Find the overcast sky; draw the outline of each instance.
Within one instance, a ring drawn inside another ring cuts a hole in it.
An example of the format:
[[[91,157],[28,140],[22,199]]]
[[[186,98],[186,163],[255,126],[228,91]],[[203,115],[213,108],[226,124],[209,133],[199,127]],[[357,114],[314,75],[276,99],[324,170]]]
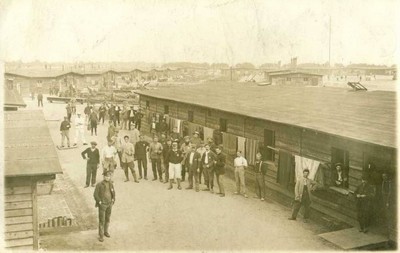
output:
[[[176,61],[205,62],[225,62],[232,65],[241,62],[251,62],[257,65],[268,62],[289,62],[291,57],[297,56],[299,63],[310,62],[323,63],[329,60],[329,17],[332,17],[332,63],[351,63],[394,64],[398,38],[396,24],[399,6],[398,1],[381,0],[369,1],[344,0],[340,1],[291,1],[287,0],[271,1],[224,0],[218,1],[165,1],[143,0],[139,1],[53,0],[1,0],[0,5],[0,58],[5,61],[21,60],[26,61],[141,61],[162,63]]]

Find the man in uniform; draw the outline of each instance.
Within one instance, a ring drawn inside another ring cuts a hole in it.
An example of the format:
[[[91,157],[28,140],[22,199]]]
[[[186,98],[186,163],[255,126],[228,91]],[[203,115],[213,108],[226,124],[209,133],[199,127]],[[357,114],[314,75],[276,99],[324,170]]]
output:
[[[265,193],[266,189],[265,182],[265,177],[267,170],[267,164],[265,163],[261,160],[262,156],[260,152],[259,151],[256,155],[256,161],[254,169],[255,169],[256,177],[256,191],[257,197],[263,201],[265,200]]]
[[[184,138],[184,142],[181,146],[180,150],[185,157],[187,153],[190,152],[191,149],[190,138],[189,136],[185,136]],[[185,178],[186,170],[185,165],[183,165],[181,174],[182,172],[181,178],[182,176],[182,182],[186,181],[185,180]]]
[[[153,181],[156,181],[157,179],[157,173],[158,171],[159,181],[162,182],[163,182],[162,177],[161,162],[162,150],[163,148],[161,143],[159,142],[158,141],[158,137],[154,137],[153,140],[153,141],[150,145],[150,150],[149,148],[152,166],[153,176]]]
[[[69,130],[71,126],[69,121],[68,121],[67,117],[64,117],[64,121],[61,123],[60,128],[62,138],[61,141],[61,147],[64,147],[64,140],[66,137],[68,146],[69,148],[70,146]]]
[[[104,241],[104,236],[110,237],[109,230],[108,232],[110,220],[111,215],[112,207],[115,202],[115,192],[113,184],[111,180],[111,171],[104,171],[103,173],[104,177],[104,181],[97,183],[94,193],[94,198],[96,202],[96,207],[98,207],[99,213],[99,241],[102,242]]]
[[[169,184],[170,182],[168,189],[169,190],[173,188],[172,184],[174,180],[174,178],[177,182],[178,186],[178,190],[181,190],[181,184],[180,186],[181,178],[182,162],[184,157],[183,153],[179,150],[178,149],[178,145],[176,142],[172,143],[172,148],[169,152],[167,156],[167,159],[169,163]]]

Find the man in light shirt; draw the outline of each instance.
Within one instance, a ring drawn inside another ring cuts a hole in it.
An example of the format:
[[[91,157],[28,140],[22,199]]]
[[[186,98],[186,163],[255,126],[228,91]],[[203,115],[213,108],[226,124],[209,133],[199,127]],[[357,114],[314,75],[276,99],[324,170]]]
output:
[[[129,181],[129,174],[128,167],[131,172],[134,179],[134,182],[139,183],[137,179],[136,174],[134,168],[134,148],[133,144],[129,141],[129,136],[126,135],[124,138],[124,143],[123,143],[121,148],[122,152],[121,165],[124,170],[126,178],[125,182]]]
[[[247,160],[242,156],[242,152],[241,151],[237,151],[237,156],[234,160],[235,173],[236,189],[237,189],[235,193],[236,194],[242,194],[245,198],[249,197],[246,195],[245,182],[245,169],[248,165]]]
[[[116,165],[117,156],[117,152],[116,148],[112,145],[114,143],[111,141],[112,140],[108,141],[108,145],[103,148],[101,153],[102,155],[102,159],[103,171],[109,171],[112,173],[113,173]]]
[[[82,116],[81,118],[81,113],[77,113],[77,117],[75,119],[75,139],[74,146],[78,145],[77,144],[78,139],[82,139],[81,140],[83,144],[83,145],[87,145],[84,132],[85,130],[84,128],[85,120]]]

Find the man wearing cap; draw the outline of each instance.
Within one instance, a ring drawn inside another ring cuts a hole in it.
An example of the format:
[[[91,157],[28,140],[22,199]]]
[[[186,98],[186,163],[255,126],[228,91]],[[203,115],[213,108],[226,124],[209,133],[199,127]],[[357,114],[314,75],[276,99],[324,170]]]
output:
[[[343,170],[343,165],[340,163],[336,163],[335,166],[334,184],[337,187],[344,188],[348,188],[348,178]]]
[[[189,136],[185,136],[184,138],[184,142],[181,146],[180,150],[185,157],[187,153],[190,152],[191,149],[190,138]],[[182,182],[186,181],[185,180],[186,169],[184,164],[182,167],[181,174],[182,172],[181,178],[182,176]]]
[[[208,187],[203,191],[209,191],[213,194],[214,178],[214,173],[215,175],[214,167],[216,159],[216,154],[210,150],[210,146],[209,144],[205,144],[205,148],[206,150],[202,157],[202,164],[204,176],[205,184]]]
[[[127,136],[124,136],[124,144],[122,144],[122,152],[121,165],[124,170],[126,178],[125,182],[129,181],[129,174],[128,167],[131,172],[135,182],[138,183],[140,182],[137,179],[136,174],[134,168],[134,148],[133,144],[129,142],[129,136],[125,135]]]
[[[113,146],[112,145],[113,143],[110,139],[107,146],[103,147],[102,152],[102,159],[103,171],[110,171],[113,175],[113,172],[116,166],[117,152],[116,148]]]
[[[163,147],[162,155],[163,157],[163,163],[165,174],[165,178],[164,183],[167,183],[169,180],[169,167],[168,156],[169,152],[172,148],[172,143],[171,139],[167,139],[165,143],[162,143]]]
[[[117,104],[114,109],[115,115],[115,121],[113,121],[118,123],[119,126],[120,124],[120,113],[122,110],[122,108]]]
[[[107,135],[107,140],[110,141],[115,134],[116,130],[116,127],[114,125],[112,120],[109,120],[109,125]]]
[[[356,197],[357,203],[356,205],[357,209],[357,217],[360,225],[359,232],[364,232],[365,234],[368,230],[368,227],[370,219],[370,211],[372,207],[371,202],[371,201],[375,194],[373,186],[371,186],[368,182],[367,178],[364,174],[362,177],[361,184],[359,185],[354,193]]]
[[[115,133],[113,137],[111,139],[114,147],[116,148],[120,164],[120,165],[122,169],[122,147],[124,143],[124,141],[119,134],[119,127],[115,128]]]
[[[163,182],[162,177],[161,162],[162,150],[163,148],[160,142],[158,142],[158,137],[154,137],[153,140],[153,141],[150,145],[150,150],[149,148],[150,153],[150,157],[152,165],[153,177],[153,181],[157,180],[157,171],[158,173],[158,174],[160,182]]]
[[[91,134],[93,137],[93,131],[97,137],[97,131],[98,117],[96,111],[92,109],[89,115],[89,121],[91,130]]]
[[[295,199],[293,204],[293,208],[292,215],[289,219],[290,220],[296,220],[297,216],[298,213],[302,205],[304,208],[304,222],[308,222],[307,221],[309,217],[309,211],[311,203],[312,197],[312,193],[317,185],[318,184],[314,181],[308,178],[309,173],[309,169],[304,169],[303,172],[303,178],[299,179],[297,179],[295,187]]]
[[[67,141],[68,147],[70,147],[70,143],[69,132],[70,126],[71,128],[70,122],[69,122],[67,117],[64,117],[64,122],[63,120],[60,126],[61,136],[62,136],[61,141],[61,147],[64,147],[64,140],[66,137]]]
[[[83,144],[83,145],[87,145],[85,137],[84,126],[85,122],[83,118],[81,117],[81,113],[77,113],[77,117],[75,119],[75,141],[74,146],[78,145],[77,144],[78,138],[80,138]]]
[[[217,145],[216,150],[215,169],[216,178],[219,189],[219,190],[220,197],[225,197],[225,194],[223,182],[225,171],[225,166],[226,160],[225,156],[222,152],[222,147]]]
[[[173,127],[173,131],[170,135],[171,140],[173,141],[177,141],[178,144],[178,146],[181,141],[181,138],[179,133],[177,127]]]
[[[200,135],[198,131],[195,131],[190,141],[190,142],[196,146],[196,148],[199,147],[201,141],[202,141],[200,137],[199,137]]]
[[[68,121],[72,122],[71,121],[72,111],[71,103],[68,103],[66,107]]]
[[[168,190],[172,189],[173,188],[172,184],[174,179],[176,180],[178,185],[178,189],[181,190],[181,184],[180,186],[181,178],[182,162],[184,157],[183,153],[179,150],[178,149],[178,143],[174,142],[173,144],[172,142],[172,149],[170,150],[168,154],[167,159],[169,163],[169,182],[170,184]]]
[[[99,211],[99,241],[102,242],[104,241],[104,236],[110,237],[109,230],[108,232],[110,221],[112,207],[115,202],[115,192],[113,184],[111,180],[111,171],[103,171],[104,179],[102,182],[97,183],[94,193],[94,198],[96,202],[95,207],[98,207]]]
[[[245,168],[247,168],[248,164],[246,159],[242,156],[242,152],[240,150],[238,151],[237,152],[237,156],[234,160],[235,176],[236,186],[236,190],[235,194],[241,194],[246,198],[248,197],[246,193],[245,182]]]
[[[195,189],[197,193],[199,190],[199,182],[198,182],[200,170],[201,158],[200,153],[196,152],[196,148],[195,144],[191,144],[191,149],[186,155],[184,161],[185,167],[188,173],[188,177],[189,185],[186,189],[193,189],[193,180],[195,184]]]
[[[85,188],[89,187],[91,181],[91,186],[94,187],[96,182],[96,178],[98,166],[99,166],[100,160],[99,150],[96,148],[97,144],[94,140],[90,143],[91,147],[84,150],[81,154],[82,158],[86,160],[87,160],[86,175],[86,183]]]
[[[140,107],[137,112],[136,111],[134,119],[135,121],[135,128],[139,130],[140,132],[141,126],[141,121],[143,117],[143,112],[142,114]]]
[[[147,153],[149,150],[149,144],[146,140],[145,142],[144,136],[141,135],[140,137],[140,141],[135,144],[135,155],[134,153],[135,158],[137,161],[139,173],[139,179],[142,179],[142,175],[143,175],[145,180],[147,180]],[[145,174],[142,174],[142,165],[143,167],[143,173]]]

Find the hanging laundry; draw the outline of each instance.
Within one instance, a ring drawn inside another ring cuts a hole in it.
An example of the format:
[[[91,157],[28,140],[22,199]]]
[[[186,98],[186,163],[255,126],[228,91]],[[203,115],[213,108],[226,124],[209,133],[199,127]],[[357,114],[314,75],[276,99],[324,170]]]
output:
[[[257,140],[250,139],[246,139],[245,156],[249,164],[255,165],[255,159],[258,149],[258,145],[259,141]]]
[[[206,127],[204,127],[204,141],[207,141],[208,138],[213,138],[213,132],[214,130],[210,128]]]
[[[303,176],[303,170],[307,168],[310,172],[308,178],[314,180],[316,173],[320,164],[320,162],[307,158],[295,155],[295,163],[296,179],[301,179]]]
[[[246,152],[245,148],[246,138],[238,136],[237,139],[237,151],[241,151],[244,156],[245,154],[245,150]],[[248,159],[248,157],[244,157],[247,159]]]
[[[237,140],[236,136],[228,133],[222,132],[223,140],[223,145],[224,149],[228,155],[235,155],[236,151],[237,144]]]

